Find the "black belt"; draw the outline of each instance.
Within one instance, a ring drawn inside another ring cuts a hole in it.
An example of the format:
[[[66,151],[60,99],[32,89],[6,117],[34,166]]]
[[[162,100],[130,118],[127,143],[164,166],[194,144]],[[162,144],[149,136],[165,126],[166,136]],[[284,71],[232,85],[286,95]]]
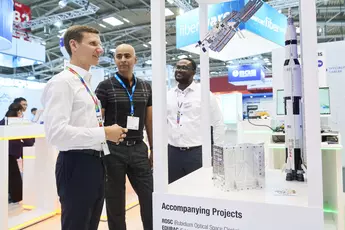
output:
[[[143,142],[143,140],[124,140],[123,142],[117,143],[115,144],[118,145],[126,146],[130,147],[128,146],[133,146],[137,144],[139,144]]]
[[[60,153],[76,154],[74,153],[84,154],[97,157],[101,157],[105,155],[104,154],[103,151],[94,150],[90,149],[84,149],[80,150],[76,150],[60,151]]]
[[[194,149],[201,148],[202,148],[202,146],[198,146],[188,147],[176,147],[169,144],[170,147],[177,149],[181,151],[190,151]]]

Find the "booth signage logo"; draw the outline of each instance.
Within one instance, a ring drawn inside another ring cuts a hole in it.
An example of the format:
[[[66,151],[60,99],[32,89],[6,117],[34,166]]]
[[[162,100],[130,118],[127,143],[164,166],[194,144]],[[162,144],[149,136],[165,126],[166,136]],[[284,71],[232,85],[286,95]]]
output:
[[[233,71],[232,74],[233,77],[255,77],[256,75],[256,69],[251,69],[253,70],[239,70],[241,71],[235,70]]]
[[[256,64],[252,65],[231,66],[228,69],[228,79],[230,83],[236,82],[249,81],[260,81],[264,80],[264,76],[265,78],[262,68],[263,67],[259,64]]]

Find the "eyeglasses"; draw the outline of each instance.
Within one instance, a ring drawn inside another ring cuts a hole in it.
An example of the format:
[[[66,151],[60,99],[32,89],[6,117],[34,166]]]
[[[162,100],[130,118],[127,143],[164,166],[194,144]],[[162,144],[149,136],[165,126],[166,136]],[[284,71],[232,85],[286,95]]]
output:
[[[182,71],[192,71],[195,69],[193,67],[187,66],[175,66],[174,69],[175,72],[177,70]]]

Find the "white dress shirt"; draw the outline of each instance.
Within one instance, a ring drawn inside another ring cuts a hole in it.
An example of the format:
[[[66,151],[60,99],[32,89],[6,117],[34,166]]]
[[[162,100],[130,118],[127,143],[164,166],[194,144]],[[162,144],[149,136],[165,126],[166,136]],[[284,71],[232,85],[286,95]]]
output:
[[[202,145],[201,118],[201,85],[194,82],[183,91],[176,87],[169,90],[167,97],[167,114],[169,131],[168,132],[168,143],[173,146],[178,147],[193,147]],[[210,91],[210,121],[213,128],[214,144],[222,144],[224,139],[225,132],[222,113],[220,108],[214,95]],[[179,125],[177,122],[177,114],[179,110],[181,113]]]
[[[99,126],[95,109],[95,103],[78,77],[76,76],[68,70],[64,70],[49,80],[42,95],[41,101],[44,108],[44,122],[46,138],[49,143],[57,147],[61,151],[84,149],[102,150],[101,142],[105,141],[105,135],[104,128]],[[91,90],[90,84],[91,74],[87,71],[71,64],[67,64],[82,77]]]

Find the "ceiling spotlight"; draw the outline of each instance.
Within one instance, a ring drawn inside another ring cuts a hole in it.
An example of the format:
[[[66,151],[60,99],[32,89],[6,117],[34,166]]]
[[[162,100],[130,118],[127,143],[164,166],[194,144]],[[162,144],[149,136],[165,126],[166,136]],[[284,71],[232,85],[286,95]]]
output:
[[[54,27],[55,26],[59,28],[62,26],[62,22],[60,21],[58,21],[54,23]]]
[[[58,4],[60,8],[62,8],[66,7],[67,3],[67,0],[60,0]]]

